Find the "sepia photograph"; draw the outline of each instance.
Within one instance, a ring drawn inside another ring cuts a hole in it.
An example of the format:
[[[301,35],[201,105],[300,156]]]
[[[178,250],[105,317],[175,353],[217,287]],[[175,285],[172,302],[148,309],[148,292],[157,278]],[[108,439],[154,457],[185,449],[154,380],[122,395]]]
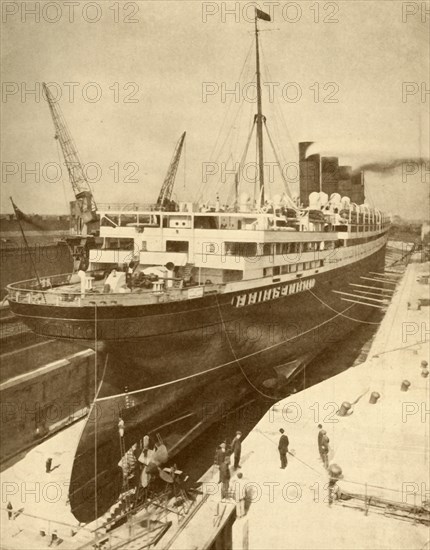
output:
[[[1,0],[0,389],[0,548],[7,550],[144,550],[430,550],[430,24],[430,1],[391,0],[211,0]]]

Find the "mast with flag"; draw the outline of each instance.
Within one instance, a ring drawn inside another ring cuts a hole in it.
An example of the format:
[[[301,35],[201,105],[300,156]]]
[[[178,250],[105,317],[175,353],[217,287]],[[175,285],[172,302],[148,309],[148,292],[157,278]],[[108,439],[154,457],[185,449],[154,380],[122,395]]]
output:
[[[257,130],[258,158],[259,172],[260,200],[260,205],[264,205],[264,164],[263,141],[263,123],[265,119],[264,115],[262,113],[262,101],[261,84],[260,65],[258,29],[258,18],[267,21],[271,21],[270,15],[256,8],[255,15],[255,28],[256,50],[256,73],[257,95],[257,116],[256,114]]]

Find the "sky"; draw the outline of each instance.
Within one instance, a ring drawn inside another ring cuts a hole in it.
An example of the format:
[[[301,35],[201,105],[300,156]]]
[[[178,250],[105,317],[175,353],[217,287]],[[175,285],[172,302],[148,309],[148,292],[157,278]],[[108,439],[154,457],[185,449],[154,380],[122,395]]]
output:
[[[186,146],[176,180],[174,198],[213,198],[216,191],[227,198],[232,177],[223,184],[218,181],[224,166],[240,160],[256,107],[252,97],[254,74],[252,2],[209,2],[174,0],[115,2],[108,0],[89,2],[12,2],[2,1],[1,59],[2,63],[2,157],[1,212],[11,212],[10,195],[23,211],[43,214],[66,213],[73,194],[59,150],[49,109],[41,93],[41,82],[51,83],[51,90],[61,95],[59,103],[93,187],[96,202],[154,202],[164,178],[177,140],[187,130]],[[409,219],[428,218],[430,176],[420,159],[429,159],[429,19],[422,2],[372,1],[349,1],[343,2],[258,2],[259,8],[272,14],[272,22],[259,22],[263,54],[263,110],[283,163],[292,166],[287,175],[292,193],[297,191],[296,171],[299,141],[314,141],[308,152],[340,157],[340,163],[355,167],[374,162],[406,161],[390,172],[365,172],[367,202],[384,210]],[[255,159],[255,146],[251,143],[247,163]],[[273,193],[279,190],[280,178],[275,179]],[[211,178],[206,178],[209,169],[217,173]]]

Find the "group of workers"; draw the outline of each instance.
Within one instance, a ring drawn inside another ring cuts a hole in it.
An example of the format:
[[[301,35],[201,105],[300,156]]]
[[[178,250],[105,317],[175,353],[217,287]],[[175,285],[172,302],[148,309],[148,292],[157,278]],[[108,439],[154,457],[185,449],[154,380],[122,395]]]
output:
[[[241,450],[241,441],[242,433],[238,430],[235,437],[229,446],[224,442],[218,446],[215,457],[215,463],[219,469],[219,482],[221,485],[221,499],[228,499],[231,478],[230,465],[231,456],[233,455],[234,459],[233,467],[235,471],[241,468],[240,464]],[[319,454],[325,468],[329,468],[328,456],[329,452],[329,439],[321,424],[318,424],[318,446]],[[281,464],[280,468],[285,469],[288,464],[287,454],[289,453],[289,439],[283,428],[279,428],[280,436],[278,444],[278,448]],[[236,484],[239,485],[239,492],[236,485],[236,500],[238,507],[238,517],[242,517],[245,512],[246,492],[246,488],[241,486],[243,481],[243,474],[238,471]]]
[[[52,286],[51,280],[48,276],[48,278],[44,278],[40,279],[40,285],[43,290],[49,289],[53,287]]]
[[[326,432],[321,424],[318,424],[318,446],[319,454],[325,468],[328,469],[329,465],[328,459],[329,449],[329,439]],[[287,456],[289,445],[289,441],[288,437],[285,433],[285,431],[282,427],[279,431],[281,435],[279,441],[278,445],[278,449],[280,457],[281,465],[281,469],[285,469],[288,464]]]
[[[229,492],[231,479],[230,464],[231,456],[233,456],[233,469],[236,471],[241,468],[240,464],[241,452],[241,441],[242,433],[238,431],[228,447],[225,441],[219,445],[216,451],[215,462],[219,469],[219,482],[221,485],[221,500],[225,499],[230,496]],[[246,493],[246,486],[242,472],[237,472],[235,483],[235,494],[237,518],[245,516],[247,494]]]

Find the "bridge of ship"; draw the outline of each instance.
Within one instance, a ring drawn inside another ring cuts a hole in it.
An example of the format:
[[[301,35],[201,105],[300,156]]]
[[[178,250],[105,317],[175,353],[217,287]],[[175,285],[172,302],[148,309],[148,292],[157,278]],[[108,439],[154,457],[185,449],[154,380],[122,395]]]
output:
[[[269,212],[251,210],[236,212],[211,209],[207,211],[198,210],[192,203],[181,203],[178,211],[157,211],[137,205],[120,205],[100,206],[98,211],[100,218],[100,238],[90,257],[91,269],[135,261],[143,265],[164,265],[169,262],[177,266],[183,266],[188,263],[201,268],[217,268],[243,271],[244,275],[252,266],[243,261],[239,256],[270,256],[269,249],[282,243],[315,243],[324,241],[330,245],[339,238],[350,239],[369,236],[382,231],[386,223],[381,213],[368,210],[363,213],[354,212],[356,216],[355,221],[341,219],[338,214],[324,214],[321,220],[311,220],[306,210],[300,215],[291,216],[291,209],[281,216],[282,209],[273,209]],[[247,247],[247,254],[236,254],[241,246]],[[262,257],[259,267],[263,269],[267,267]],[[252,278],[259,277],[254,271]]]
[[[309,209],[297,210],[295,215],[291,215],[292,208],[276,208],[269,206],[256,209],[251,207],[234,210],[230,208],[202,208],[191,202],[181,202],[177,211],[168,211],[156,209],[155,205],[125,204],[98,204],[98,211],[102,227],[110,227],[121,231],[121,228],[132,228],[137,232],[141,232],[147,227],[167,228],[208,229],[216,230],[225,229],[258,230],[319,231],[321,224],[329,224],[331,230],[335,230],[336,225],[347,226],[349,231],[356,232],[368,231],[372,228],[382,228],[388,221],[380,211],[372,209],[366,206],[359,207],[352,202],[348,217],[340,221],[341,216],[330,211],[321,211],[325,219],[319,222],[312,219]],[[210,225],[204,225],[209,219]]]

